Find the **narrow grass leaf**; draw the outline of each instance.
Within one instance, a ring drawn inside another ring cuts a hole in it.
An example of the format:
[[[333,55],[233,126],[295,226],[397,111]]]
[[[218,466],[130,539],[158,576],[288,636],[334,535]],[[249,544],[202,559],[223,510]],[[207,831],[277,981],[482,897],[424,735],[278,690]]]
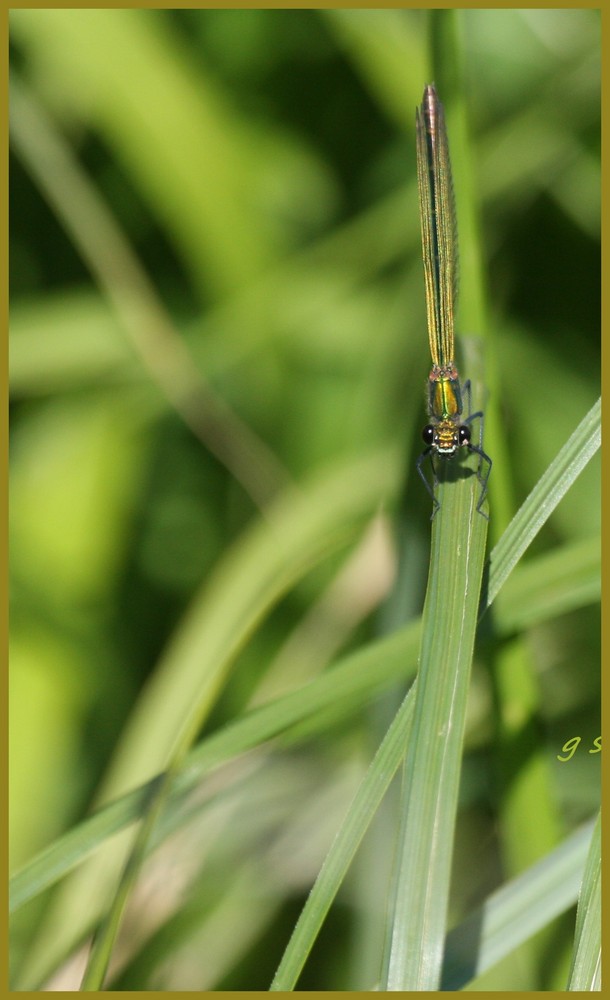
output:
[[[536,485],[517,513],[492,552],[490,558],[489,584],[484,605],[485,609],[491,604],[518,561],[581,472],[599,448],[601,441],[601,399],[598,400],[580,423]]]
[[[601,991],[601,813],[597,818],[591,840],[579,897],[576,922],[575,943],[568,987],[571,991]]]
[[[397,849],[396,875],[392,898],[381,990],[436,990],[440,982],[465,723],[465,718],[488,522],[475,510],[481,488],[475,476],[458,479],[459,471],[453,470],[451,475],[458,480],[450,485],[441,481],[439,489],[440,508],[433,522],[430,572],[423,616],[422,637],[414,719],[407,751],[403,787],[402,818]]]
[[[415,684],[403,702],[357,791],[344,822],[338,832],[294,929],[270,988],[273,991],[287,991],[293,989],[322,924],[358,847],[404,755],[412,722]]]

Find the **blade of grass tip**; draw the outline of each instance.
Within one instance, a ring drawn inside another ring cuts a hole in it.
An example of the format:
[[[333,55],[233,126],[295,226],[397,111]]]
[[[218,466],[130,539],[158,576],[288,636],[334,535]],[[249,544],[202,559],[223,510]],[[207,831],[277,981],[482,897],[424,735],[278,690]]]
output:
[[[401,803],[401,821],[381,990],[437,990],[440,982],[465,723],[466,708],[487,533],[487,521],[476,509],[480,486],[475,475],[463,479],[463,469],[451,467],[443,478],[456,480],[450,484],[441,480],[439,490],[440,509],[433,522],[430,572],[423,615],[422,638],[413,725],[407,751]]]
[[[592,836],[583,878],[577,911],[574,949],[568,987],[569,991],[601,991],[601,813],[597,819]]]
[[[291,991],[294,987],[328,911],[361,841],[379,806],[388,787],[404,757],[413,716],[415,683],[408,693],[387,732],[353,799],[346,816],[327,855],[293,931],[270,988],[271,991]]]
[[[493,550],[490,557],[489,584],[481,614],[489,607],[518,561],[583,469],[599,448],[601,441],[601,397],[583,419],[543,475],[517,513]]]

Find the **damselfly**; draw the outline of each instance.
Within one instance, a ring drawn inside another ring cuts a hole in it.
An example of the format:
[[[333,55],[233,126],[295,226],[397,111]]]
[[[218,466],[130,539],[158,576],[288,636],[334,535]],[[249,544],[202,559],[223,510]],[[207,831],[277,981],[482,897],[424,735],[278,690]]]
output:
[[[462,421],[462,395],[459,376],[455,361],[454,334],[454,313],[457,291],[457,241],[455,207],[448,143],[443,108],[432,83],[425,88],[421,106],[416,113],[418,183],[429,339],[433,365],[428,378],[428,414],[430,421],[423,430],[422,437],[427,446],[418,459],[417,469],[433,501],[433,517],[440,505],[434,494],[434,487],[438,483],[434,461],[435,454],[441,459],[453,457],[462,446],[479,456],[478,478],[482,488],[476,509],[487,518],[481,507],[486,495],[492,461],[482,448],[483,411],[470,413],[470,381],[464,382],[464,391],[468,404],[468,416]],[[477,418],[482,421],[479,445],[471,443],[471,422]],[[423,462],[429,455],[434,481],[431,488],[423,469]]]

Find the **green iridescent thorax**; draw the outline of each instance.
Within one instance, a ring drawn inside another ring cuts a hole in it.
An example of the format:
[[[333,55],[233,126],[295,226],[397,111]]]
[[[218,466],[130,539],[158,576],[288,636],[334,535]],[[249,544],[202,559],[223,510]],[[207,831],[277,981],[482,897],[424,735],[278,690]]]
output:
[[[429,386],[428,409],[430,417],[438,421],[444,421],[448,420],[457,423],[462,412],[462,402],[459,376],[455,365],[441,367],[434,365],[429,376]]]

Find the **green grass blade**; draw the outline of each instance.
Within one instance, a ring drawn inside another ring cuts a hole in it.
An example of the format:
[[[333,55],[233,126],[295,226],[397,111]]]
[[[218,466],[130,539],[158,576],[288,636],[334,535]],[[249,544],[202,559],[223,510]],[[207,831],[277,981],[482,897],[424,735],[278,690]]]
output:
[[[576,991],[601,991],[601,814],[597,819],[590,844],[579,899],[577,913],[574,949],[568,989]]]
[[[465,723],[465,717],[488,522],[475,510],[481,487],[474,476],[439,486],[440,509],[433,523],[430,573],[423,616],[422,637],[414,719],[407,751],[403,787],[402,818],[397,851],[397,865],[381,990],[437,990],[441,972]]]
[[[485,601],[485,608],[491,604],[518,561],[588,462],[599,448],[601,441],[601,399],[598,400],[580,423],[541,478],[517,513],[492,552],[490,558],[489,586]]]
[[[270,988],[273,991],[287,991],[293,989],[325,917],[359,845],[404,755],[409,736],[413,715],[415,688],[414,684],[403,702],[357,791],[345,820],[337,834],[294,929]]]
[[[496,598],[494,605],[495,624],[504,635],[550,621],[576,607],[584,607],[599,600],[601,589],[601,544],[598,535],[591,538],[579,540],[531,560],[527,563],[517,567]]]

